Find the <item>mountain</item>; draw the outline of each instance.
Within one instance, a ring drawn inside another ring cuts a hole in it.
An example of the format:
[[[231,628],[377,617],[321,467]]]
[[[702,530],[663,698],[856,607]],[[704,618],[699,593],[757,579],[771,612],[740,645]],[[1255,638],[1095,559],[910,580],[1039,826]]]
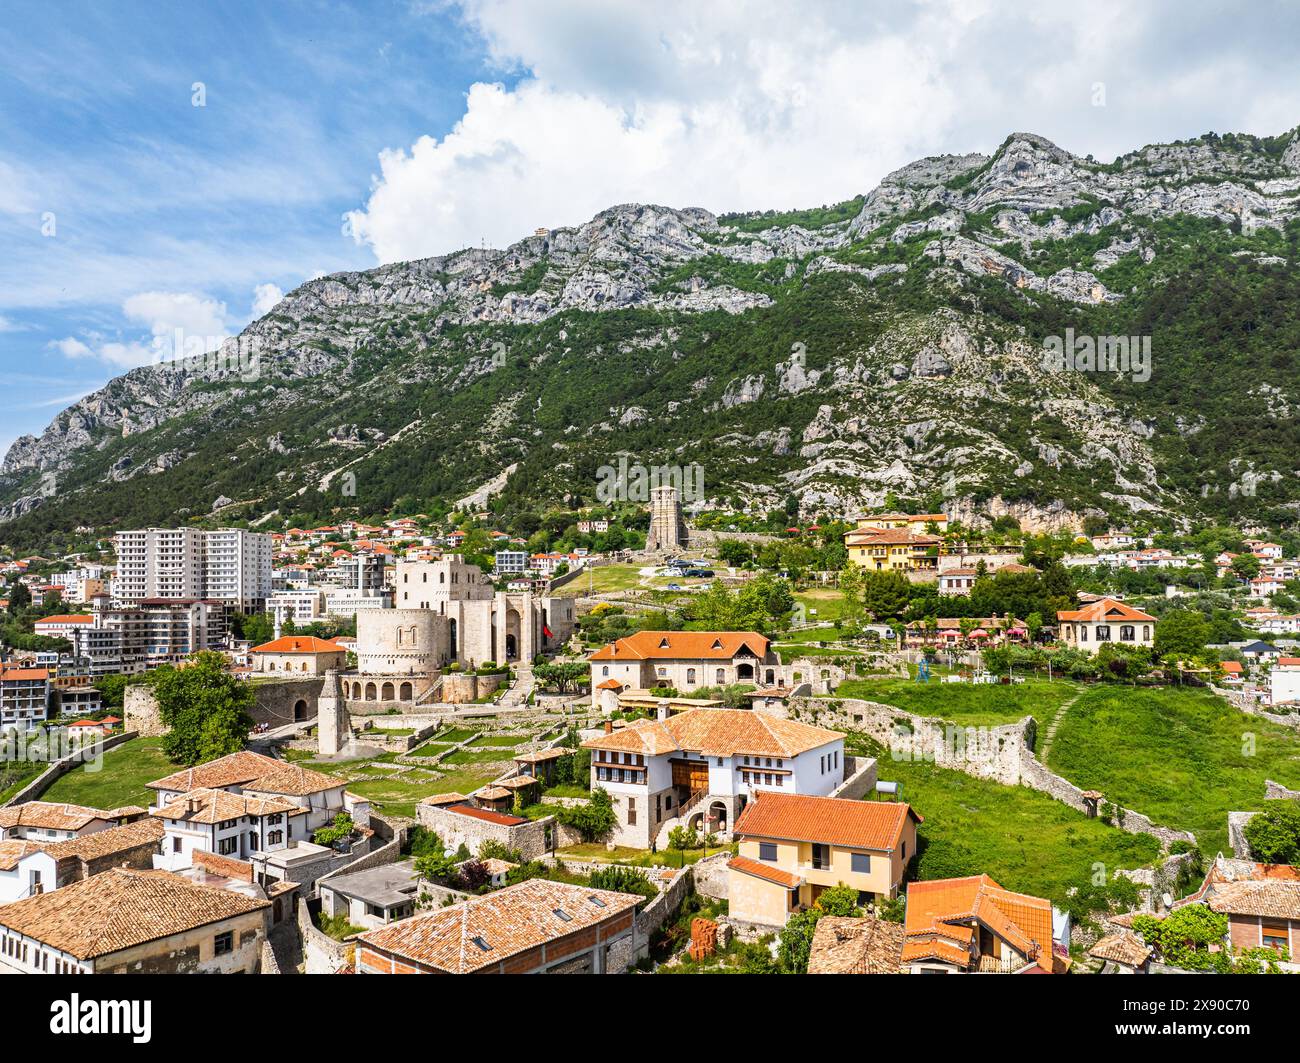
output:
[[[541,231],[501,251],[476,249],[306,282],[210,359],[137,368],[60,413],[41,436],[18,439],[0,471],[0,537],[31,545],[81,525],[107,529],[212,517],[270,525],[492,496],[499,513],[595,499],[600,467],[619,462],[702,467],[706,507],[767,510],[795,495],[805,516],[890,503],[938,507],[976,521],[1011,513],[1028,529],[1076,527],[1087,514],[1173,525],[1204,518],[1278,527],[1295,523],[1300,502],[1300,129],[1272,138],[1227,134],[1144,148],[1102,165],[1031,134],[1013,134],[991,155],[940,156],[909,164],[854,201],[814,210],[723,215],[635,203],[609,208],[578,228]],[[1045,357],[1045,348],[1079,338],[1131,337],[1150,348],[1149,372],[1092,372]]]

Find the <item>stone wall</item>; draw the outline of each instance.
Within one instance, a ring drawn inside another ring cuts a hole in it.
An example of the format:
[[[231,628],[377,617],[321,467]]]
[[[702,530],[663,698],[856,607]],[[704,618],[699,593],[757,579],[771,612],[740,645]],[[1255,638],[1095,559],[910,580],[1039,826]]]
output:
[[[127,685],[124,690],[124,725],[127,730],[132,730],[145,737],[155,737],[164,734],[166,729],[161,720],[158,703],[150,688],[140,685]]]
[[[729,899],[729,877],[728,864],[732,855],[728,850],[702,859],[691,866],[694,889],[699,895],[715,899]]]
[[[1034,757],[1035,720],[1028,716],[1016,723],[989,727],[960,727],[937,718],[923,717],[890,705],[856,699],[826,699],[804,698],[790,700],[790,716],[825,727],[862,732],[890,750],[893,758],[911,761],[917,759],[1006,785],[1026,785],[1086,814],[1091,811],[1081,788],[1050,771]],[[1116,826],[1130,833],[1154,835],[1165,847],[1177,840],[1195,841],[1190,833],[1155,825],[1146,815],[1111,804],[1109,808]],[[878,769],[888,779],[890,762],[884,761]]]
[[[518,850],[525,861],[539,858],[552,849],[552,840],[557,840],[556,821],[550,816],[517,825],[499,824],[456,813],[440,807],[422,804],[417,806],[417,818],[420,825],[437,834],[447,850],[454,851],[463,843],[472,853],[477,853],[485,840],[493,840],[512,850]]]
[[[60,759],[52,762],[43,772],[15,793],[3,803],[6,807],[38,799],[56,780],[102,753],[137,737],[137,732],[128,729],[122,733],[108,737],[97,743],[80,748]]]
[[[506,679],[506,673],[483,675],[468,673],[447,672],[442,675],[441,701],[446,704],[466,704],[471,703],[496,691]]]
[[[878,778],[877,760],[870,757],[857,757],[846,755],[844,759],[844,781],[831,793],[831,797],[847,799],[860,799],[873,790]]]
[[[317,676],[309,678],[270,681],[260,680],[252,684],[255,696],[255,702],[250,713],[255,722],[275,728],[296,722],[295,705],[300,701],[305,702],[305,720],[317,716],[317,706],[323,683],[323,677]]]
[[[311,905],[304,901],[298,905],[298,926],[302,944],[305,974],[333,974],[342,967],[352,962],[355,947],[353,943],[336,941],[317,928],[312,919],[311,908],[319,909],[319,903],[315,902]]]

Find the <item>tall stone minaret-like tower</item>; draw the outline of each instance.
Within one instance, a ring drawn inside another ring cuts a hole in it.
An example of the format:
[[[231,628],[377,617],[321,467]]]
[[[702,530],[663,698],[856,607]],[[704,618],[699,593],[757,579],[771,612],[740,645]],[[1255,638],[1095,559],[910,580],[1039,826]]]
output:
[[[686,545],[687,539],[677,488],[669,485],[652,488],[650,494],[650,526],[647,534],[646,547],[647,551],[671,551]]]
[[[340,753],[351,737],[349,718],[337,671],[330,668],[325,674],[318,702],[317,722],[318,752],[322,755],[334,755]]]

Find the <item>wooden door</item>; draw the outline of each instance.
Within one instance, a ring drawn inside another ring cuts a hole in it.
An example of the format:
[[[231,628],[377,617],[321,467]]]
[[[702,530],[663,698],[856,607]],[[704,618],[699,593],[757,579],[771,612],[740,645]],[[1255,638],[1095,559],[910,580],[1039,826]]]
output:
[[[709,784],[708,779],[709,771],[707,762],[701,761],[685,761],[673,760],[672,765],[672,780],[674,786],[683,787],[692,793],[707,790]]]

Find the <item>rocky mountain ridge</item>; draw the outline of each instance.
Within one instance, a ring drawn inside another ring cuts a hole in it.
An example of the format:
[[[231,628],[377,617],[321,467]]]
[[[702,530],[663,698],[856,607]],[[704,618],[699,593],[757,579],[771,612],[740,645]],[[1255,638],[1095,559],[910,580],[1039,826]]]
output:
[[[235,517],[264,518],[270,511],[391,505],[397,479],[453,501],[515,466],[500,490],[518,503],[587,495],[590,462],[624,452],[648,462],[708,459],[709,505],[766,507],[793,493],[809,514],[882,503],[886,498],[935,499],[973,514],[1011,506],[1029,525],[1066,526],[1088,511],[1168,517],[1232,491],[1224,469],[1200,485],[1169,487],[1161,469],[1184,460],[1163,441],[1165,409],[1100,376],[1045,371],[1039,334],[1048,325],[1135,323],[1152,330],[1149,310],[1171,278],[1193,272],[1198,248],[1212,247],[1252,276],[1294,281],[1294,234],[1300,224],[1300,133],[1277,137],[1212,137],[1144,148],[1104,165],[1077,157],[1033,134],[1013,134],[991,155],[927,157],[888,175],[849,216],[824,209],[770,216],[628,204],[608,208],[583,226],[536,233],[501,251],[479,249],[316,279],[299,287],[222,349],[231,359],[255,351],[255,371],[173,363],[133,370],[59,414],[41,436],[18,439],[0,468],[0,518],[19,528],[65,525],[79,504],[110,520],[101,492],[149,481],[199,491],[195,506],[173,505],[170,518],[203,514],[220,497]],[[1270,390],[1267,415],[1292,424],[1297,381],[1269,371],[1255,384]],[[326,473],[345,463],[379,491],[330,499],[318,488]],[[1258,483],[1290,483],[1297,473],[1241,454],[1234,472]],[[129,504],[124,519],[168,512],[142,500]],[[1187,412],[1188,438],[1212,423],[1212,414]]]

